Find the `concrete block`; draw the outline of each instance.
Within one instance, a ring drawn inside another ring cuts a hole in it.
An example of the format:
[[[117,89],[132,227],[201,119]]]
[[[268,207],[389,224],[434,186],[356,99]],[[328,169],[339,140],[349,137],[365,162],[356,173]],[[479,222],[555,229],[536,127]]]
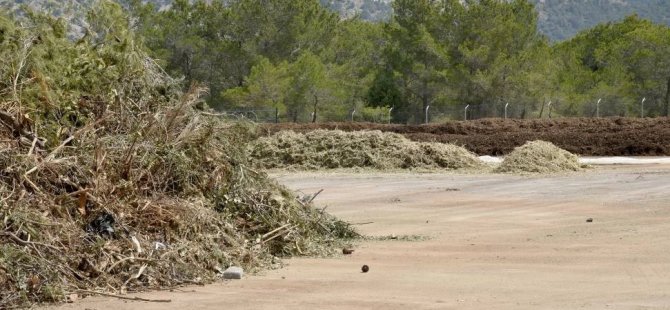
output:
[[[239,267],[232,266],[230,267],[224,271],[223,276],[224,279],[242,279],[243,273],[243,268]]]

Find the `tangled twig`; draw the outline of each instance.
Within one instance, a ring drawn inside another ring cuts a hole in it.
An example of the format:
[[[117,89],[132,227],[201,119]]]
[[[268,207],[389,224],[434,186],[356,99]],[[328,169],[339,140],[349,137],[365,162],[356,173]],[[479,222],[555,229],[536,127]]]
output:
[[[25,246],[32,245],[30,246],[35,246],[35,245],[44,247],[57,251],[61,250],[60,249],[51,245],[46,244],[38,242],[28,241],[22,239],[10,232],[4,231],[5,232],[0,232],[0,236],[4,236],[8,237],[21,245]]]

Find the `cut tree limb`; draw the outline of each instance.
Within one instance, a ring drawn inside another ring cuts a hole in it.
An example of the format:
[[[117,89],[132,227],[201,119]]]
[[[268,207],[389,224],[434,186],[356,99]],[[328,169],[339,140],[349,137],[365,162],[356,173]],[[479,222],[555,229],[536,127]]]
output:
[[[0,236],[4,236],[8,237],[13,240],[17,243],[24,246],[31,245],[36,245],[49,248],[56,251],[60,250],[60,249],[51,245],[46,244],[37,242],[27,241],[20,238],[14,234],[10,232],[4,231],[5,232],[0,232]]]
[[[324,189],[321,189],[313,195],[312,196],[307,203],[309,203],[313,202],[318,195],[324,191]]]
[[[13,134],[25,137],[32,141],[41,148],[45,147],[43,139],[41,139],[35,134],[25,130],[21,124],[10,114],[4,111],[0,111],[0,122],[13,132]]]
[[[169,299],[148,299],[137,297],[128,297],[112,294],[106,293],[87,290],[80,290],[77,292],[81,293],[94,294],[109,297],[121,299],[125,300],[138,301],[151,302],[168,303],[172,301]]]

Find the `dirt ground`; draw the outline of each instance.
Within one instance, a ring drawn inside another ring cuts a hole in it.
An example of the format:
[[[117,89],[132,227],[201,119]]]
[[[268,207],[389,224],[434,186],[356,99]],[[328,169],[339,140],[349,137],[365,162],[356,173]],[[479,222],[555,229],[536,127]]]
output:
[[[281,130],[291,130],[302,132],[317,129],[338,129],[347,131],[362,130],[379,130],[400,133],[412,140],[419,141],[450,143],[460,145],[477,154],[496,156],[506,154],[528,141],[537,140],[549,141],[573,153],[585,156],[655,156],[670,155],[670,118],[615,118],[566,118],[544,119],[483,119],[468,121],[452,121],[438,124],[420,125],[396,125],[346,122],[348,123],[284,124],[266,124],[264,128],[268,134]]]
[[[504,175],[295,173],[277,174],[279,179],[292,188],[309,193],[325,189],[316,201],[330,212],[353,223],[372,223],[358,226],[361,232],[371,236],[398,235],[415,235],[429,237],[423,241],[366,241],[356,244],[354,255],[323,259],[292,259],[286,268],[209,286],[188,288],[171,292],[155,292],[138,295],[147,298],[169,298],[171,303],[126,302],[108,298],[89,298],[55,309],[404,309],[670,309],[670,165],[631,167],[621,166],[597,168],[588,172],[548,177],[528,177]],[[370,271],[364,274],[359,270],[364,263],[370,265]]]

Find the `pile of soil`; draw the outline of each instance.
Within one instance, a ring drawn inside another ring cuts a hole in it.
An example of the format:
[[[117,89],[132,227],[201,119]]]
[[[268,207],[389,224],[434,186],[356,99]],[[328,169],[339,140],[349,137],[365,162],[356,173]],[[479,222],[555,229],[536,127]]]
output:
[[[291,131],[282,131],[268,137],[262,137],[250,144],[249,149],[250,157],[262,168],[326,169],[343,168],[370,168],[383,170],[392,169],[425,168],[456,169],[475,169],[480,168],[484,165],[475,155],[460,147],[450,144],[419,142],[411,141],[401,135],[393,133],[384,133],[380,131],[364,131],[346,132],[339,130],[316,130],[303,133],[298,133]]]
[[[559,148],[551,143],[543,141],[533,141],[527,143],[520,147],[515,148],[515,150],[506,156],[503,161],[495,170],[496,172],[507,173],[556,173],[582,170],[578,156]]]
[[[476,154],[498,156],[510,153],[514,148],[522,145],[529,141],[541,140],[550,142],[572,153],[587,156],[670,156],[670,118],[558,118],[556,119],[484,119],[468,121],[455,121],[438,124],[420,125],[407,125],[360,123],[272,124],[264,125],[266,135],[283,130],[292,130],[298,132],[306,132],[318,129],[337,129],[345,131],[370,130],[399,133],[413,141],[451,143],[462,146]]]

